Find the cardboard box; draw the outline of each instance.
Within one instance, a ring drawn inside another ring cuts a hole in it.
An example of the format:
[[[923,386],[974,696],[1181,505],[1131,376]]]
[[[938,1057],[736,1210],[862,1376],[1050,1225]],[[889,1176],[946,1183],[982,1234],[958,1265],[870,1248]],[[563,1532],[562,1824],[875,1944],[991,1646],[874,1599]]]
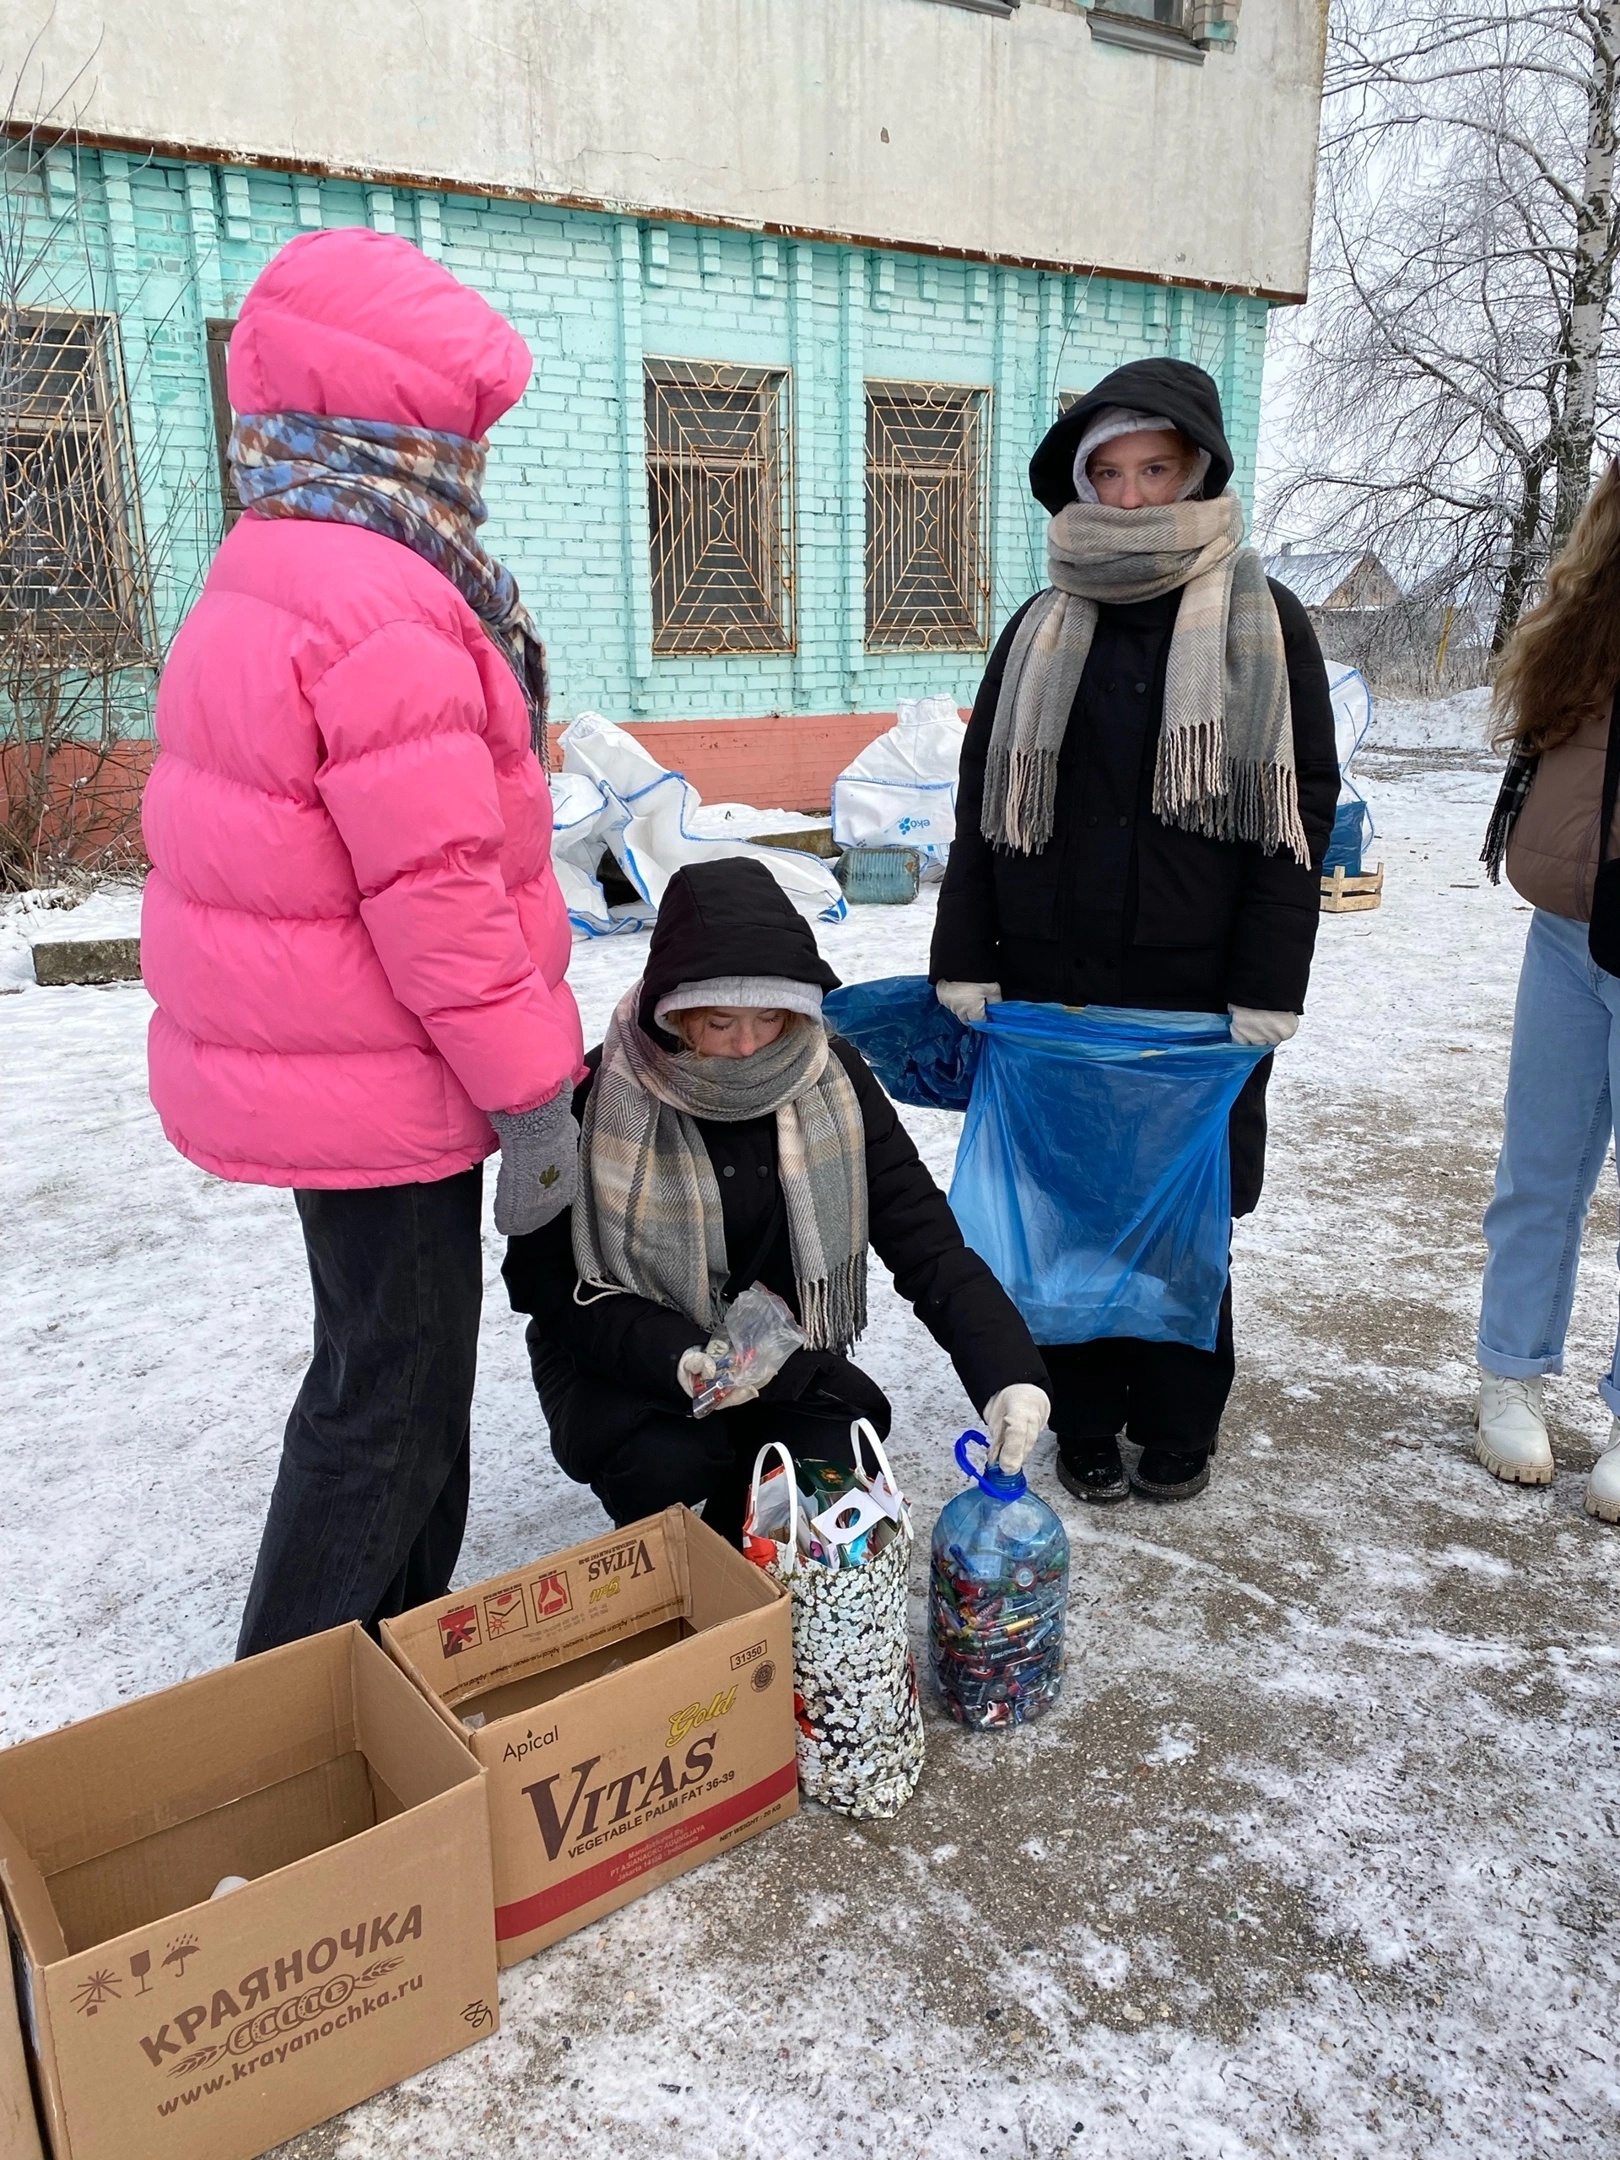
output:
[[[507,1966],[797,1811],[790,1605],[781,1588],[681,1506],[652,1517],[382,1624],[383,1642],[486,1767],[494,1854],[495,1928],[500,1963]]]
[[[484,1775],[392,1662],[355,1626],[265,1654],[0,1753],[0,1879],[35,2092],[53,2160],[247,2160],[492,2031],[498,2019]],[[29,2153],[23,2107],[15,2109],[15,2146],[4,2145],[9,2111],[0,2103],[0,2152]],[[216,1881],[230,1872],[250,1877],[248,1886],[209,1902]],[[12,2054],[0,2029],[0,2075]]]

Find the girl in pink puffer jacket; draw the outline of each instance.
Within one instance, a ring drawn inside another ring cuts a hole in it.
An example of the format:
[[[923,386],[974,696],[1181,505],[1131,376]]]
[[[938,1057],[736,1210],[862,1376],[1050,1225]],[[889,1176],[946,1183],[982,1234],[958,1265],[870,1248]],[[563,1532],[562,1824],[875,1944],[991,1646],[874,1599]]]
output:
[[[532,365],[524,340],[481,299],[401,238],[348,229],[304,236],[283,249],[253,285],[231,339],[232,467],[247,512],[232,530],[175,642],[157,701],[159,747],[142,814],[152,865],[143,914],[143,969],[156,1005],[149,1041],[151,1093],[170,1140],[218,1177],[294,1188],[316,1296],[315,1354],[291,1417],[239,1646],[242,1655],[357,1617],[368,1624],[447,1590],[466,1518],[469,1422],[481,1291],[481,1161],[499,1144],[498,1227],[528,1232],[568,1204],[575,1179],[571,1086],[581,1067],[581,1025],[565,980],[570,928],[550,867],[551,803],[543,769],[544,655],[509,575],[478,546],[485,433],[521,395]]]

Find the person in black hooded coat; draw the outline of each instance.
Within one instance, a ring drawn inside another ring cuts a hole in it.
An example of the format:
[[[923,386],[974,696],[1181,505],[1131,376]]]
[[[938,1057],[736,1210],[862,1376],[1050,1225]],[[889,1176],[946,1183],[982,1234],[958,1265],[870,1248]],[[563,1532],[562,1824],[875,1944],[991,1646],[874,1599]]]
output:
[[[942,1001],[964,1018],[979,1017],[985,998],[1231,1013],[1235,1039],[1273,1045],[1288,1039],[1303,1008],[1319,918],[1319,871],[1331,834],[1339,783],[1331,706],[1323,661],[1303,606],[1283,585],[1268,583],[1282,642],[1302,849],[1188,829],[1154,813],[1169,659],[1186,586],[1097,609],[1094,630],[1057,756],[1050,839],[1027,852],[992,842],[984,833],[987,761],[1005,674],[1031,600],[1010,621],[993,651],[967,730],[961,763],[956,836],[941,894],[929,970]],[[1125,1430],[1145,1448],[1133,1482],[1151,1498],[1183,1498],[1203,1487],[1233,1375],[1230,1283],[1213,1351],[1120,1339],[1046,1348],[1062,1483],[1084,1499],[1116,1500],[1130,1491],[1116,1439]],[[1213,504],[1227,491],[1233,466],[1214,380],[1187,362],[1150,359],[1117,369],[1050,429],[1029,466],[1033,493],[1054,518],[1079,499],[1124,513],[1176,502]],[[1234,1215],[1257,1205],[1264,1169],[1268,1056],[1243,1088],[1228,1125]]]
[[[761,1444],[781,1439],[797,1454],[848,1463],[850,1421],[863,1416],[886,1438],[891,1408],[881,1388],[846,1355],[863,1319],[865,1246],[848,1255],[843,1316],[806,1322],[809,1262],[792,1218],[778,1111],[757,1112],[767,1060],[805,1060],[784,1083],[801,1124],[804,1073],[845,1139],[831,1174],[836,1200],[847,1190],[897,1288],[950,1358],[1005,1468],[1017,1469],[1049,1415],[1045,1368],[1022,1319],[983,1261],[965,1245],[950,1209],[877,1081],[853,1045],[824,1031],[820,995],[839,981],[818,952],[813,932],[759,861],[731,859],[680,870],[665,890],[642,978],[626,995],[573,1098],[583,1132],[575,1206],[535,1234],[511,1239],[504,1271],[513,1308],[531,1315],[526,1341],[559,1466],[592,1489],[618,1525],[678,1502],[703,1507],[709,1524],[735,1542],[741,1533],[748,1475]],[[781,1296],[813,1337],[757,1396],[696,1419],[691,1396],[712,1368],[708,1347],[724,1307],[756,1281]],[[698,1313],[701,1290],[682,1302],[666,1285],[706,1242],[685,1212],[692,1183],[708,1189],[723,1221],[724,1277],[709,1261],[710,1309]],[[640,1228],[628,1227],[612,1196],[628,1187]],[[644,1121],[673,1101],[678,1110],[655,1132]],[[650,1110],[639,1075],[661,1090]],[[714,1115],[689,1114],[685,1101],[699,1102]]]

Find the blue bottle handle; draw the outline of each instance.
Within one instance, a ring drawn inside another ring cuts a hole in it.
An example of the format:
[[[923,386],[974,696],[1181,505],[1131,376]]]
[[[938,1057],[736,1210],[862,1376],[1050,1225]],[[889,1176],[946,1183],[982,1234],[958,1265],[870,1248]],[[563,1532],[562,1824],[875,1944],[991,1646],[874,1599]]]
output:
[[[962,1473],[998,1502],[1007,1502],[1027,1491],[1027,1483],[1022,1473],[1006,1474],[989,1461],[989,1441],[984,1433],[970,1428],[961,1434],[955,1445],[955,1458]],[[986,1462],[982,1471],[975,1466],[968,1453],[969,1442],[976,1442],[986,1450]]]

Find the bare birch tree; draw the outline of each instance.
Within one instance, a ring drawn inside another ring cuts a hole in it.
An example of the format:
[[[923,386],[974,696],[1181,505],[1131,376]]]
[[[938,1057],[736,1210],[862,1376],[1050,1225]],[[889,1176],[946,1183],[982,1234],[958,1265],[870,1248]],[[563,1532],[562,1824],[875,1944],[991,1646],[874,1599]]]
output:
[[[1302,523],[1335,545],[1376,548],[1405,583],[1448,598],[1489,596],[1493,649],[1500,649],[1590,489],[1595,452],[1614,442],[1620,379],[1612,348],[1620,229],[1614,196],[1620,0],[1338,0],[1330,40],[1312,300],[1282,339],[1290,443],[1266,504],[1271,520]]]

